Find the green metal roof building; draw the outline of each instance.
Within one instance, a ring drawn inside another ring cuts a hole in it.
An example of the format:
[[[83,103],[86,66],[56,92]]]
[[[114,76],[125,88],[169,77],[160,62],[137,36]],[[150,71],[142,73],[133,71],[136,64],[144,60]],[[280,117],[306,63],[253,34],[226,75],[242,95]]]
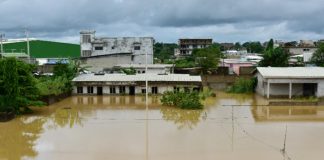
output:
[[[74,44],[57,42],[40,40],[31,40],[29,41],[30,49],[30,54],[31,58],[76,58],[80,57],[80,45],[78,44]],[[26,40],[23,40],[19,41],[8,41],[3,43],[3,45],[4,53],[8,54],[13,53],[27,53],[27,44]]]

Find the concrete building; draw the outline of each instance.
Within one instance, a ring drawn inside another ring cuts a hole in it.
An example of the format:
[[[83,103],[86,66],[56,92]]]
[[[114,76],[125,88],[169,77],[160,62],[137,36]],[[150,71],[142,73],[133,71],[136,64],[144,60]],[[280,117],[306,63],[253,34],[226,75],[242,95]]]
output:
[[[147,70],[149,74],[169,74],[173,73],[174,67],[174,65],[172,64],[148,64],[147,66],[148,70]],[[145,73],[145,69],[146,65],[144,64],[122,64],[114,66],[112,70],[128,69],[133,68],[136,72],[136,74],[143,74]]]
[[[228,67],[229,69],[229,74],[233,74],[240,75],[240,68],[243,67],[251,67],[256,65],[257,63],[255,62],[242,60],[240,59],[221,59],[219,63],[220,65],[220,66],[224,67]]]
[[[192,76],[185,74],[170,74],[166,75],[152,74],[139,74],[135,75],[115,74],[102,74],[98,75],[94,74],[84,74],[80,75],[72,80],[74,84],[73,93],[76,94],[102,95],[117,95],[115,94],[128,95],[142,94],[146,93],[145,82],[147,76],[148,86],[148,94],[161,94],[166,91],[175,91],[183,90],[185,91],[200,90],[202,85],[201,76]]]
[[[179,57],[183,56],[187,56],[192,54],[192,50],[197,48],[197,49],[209,47],[211,44],[212,46],[213,40],[211,39],[179,39],[178,42],[179,48],[177,49],[175,49],[175,56]]]
[[[272,97],[283,96],[287,97],[292,98],[292,96],[307,96],[324,97],[324,67],[257,67],[256,75],[258,82],[256,89],[257,93],[268,98]]]
[[[95,37],[95,31],[80,31],[81,58],[86,65],[93,67],[89,70],[96,72],[101,71],[105,68],[111,68],[116,65],[121,64],[146,64],[146,54],[147,56],[147,64],[153,64],[153,49],[154,39],[151,37]]]

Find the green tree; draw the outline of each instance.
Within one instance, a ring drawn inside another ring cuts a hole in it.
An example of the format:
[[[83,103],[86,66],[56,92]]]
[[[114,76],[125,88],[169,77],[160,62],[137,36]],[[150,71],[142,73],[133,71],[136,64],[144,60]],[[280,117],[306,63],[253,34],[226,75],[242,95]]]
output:
[[[21,61],[18,61],[14,58],[7,58],[0,61],[1,68],[0,69],[0,89],[1,87],[0,96],[0,110],[6,112],[13,111],[17,114],[24,112],[30,111],[29,106],[37,106],[44,104],[38,101],[39,96],[39,92],[36,86],[36,79],[33,77],[32,72],[35,66],[25,63]]]
[[[289,66],[289,61],[288,63],[289,57],[289,55],[287,51],[281,47],[277,47],[279,48],[272,49],[265,51],[262,57],[264,58],[257,64],[261,67],[269,67],[267,66],[276,67],[285,67]]]
[[[242,48],[242,44],[241,46],[240,42],[236,42],[234,46],[235,49],[237,50],[241,50]]]
[[[313,55],[311,59],[311,63],[313,63],[318,66],[324,67],[324,43],[319,43],[318,45],[318,49],[316,51]]]
[[[218,66],[219,61],[222,56],[222,54],[220,50],[217,46],[213,45],[212,46],[205,48],[201,49],[197,49],[193,50],[192,55],[193,58],[196,62],[198,67],[202,67],[202,69],[203,73],[207,73],[210,69],[217,68]]]
[[[165,63],[165,61],[169,61],[168,60],[173,58],[174,52],[175,49],[178,48],[178,45],[174,43],[159,43],[159,42],[154,44],[154,58],[156,58],[160,60],[161,60],[162,63]]]
[[[253,53],[262,53],[264,50],[264,48],[260,42],[245,42],[242,46],[246,48],[248,52]]]
[[[274,49],[274,43],[273,39],[269,39],[271,40],[267,43],[266,51]]]

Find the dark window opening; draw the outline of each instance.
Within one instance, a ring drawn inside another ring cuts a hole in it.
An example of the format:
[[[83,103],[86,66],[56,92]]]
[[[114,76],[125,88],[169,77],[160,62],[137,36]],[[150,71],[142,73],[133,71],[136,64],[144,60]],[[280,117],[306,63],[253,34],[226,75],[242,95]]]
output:
[[[130,86],[129,89],[129,95],[135,95],[135,86]]]
[[[83,92],[83,87],[77,87],[77,92],[78,94],[82,94]]]
[[[142,89],[141,91],[143,95],[144,94],[146,93],[146,89]]]
[[[89,94],[93,94],[93,87],[92,86],[88,86],[87,89],[87,93]]]
[[[125,86],[120,86],[119,89],[119,93],[121,94],[125,94],[126,93],[126,89]]]
[[[101,87],[97,87],[97,95],[103,95],[103,88]]]
[[[174,92],[179,92],[180,90],[180,88],[178,87],[174,87]]]
[[[116,88],[114,87],[110,87],[110,94],[115,94],[116,92]]]
[[[134,50],[140,50],[142,48],[139,46],[134,46]]]
[[[158,87],[152,87],[152,94],[158,94]]]
[[[95,50],[103,50],[103,47],[99,46],[95,47]]]

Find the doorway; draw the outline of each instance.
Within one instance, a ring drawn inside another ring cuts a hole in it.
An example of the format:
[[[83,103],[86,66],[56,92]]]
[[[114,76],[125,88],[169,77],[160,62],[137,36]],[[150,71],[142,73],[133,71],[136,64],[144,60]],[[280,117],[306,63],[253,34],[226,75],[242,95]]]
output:
[[[97,87],[97,95],[103,95],[103,87]]]
[[[316,96],[317,87],[317,83],[307,83],[303,84],[303,96],[307,97],[312,96]]]
[[[135,95],[135,86],[130,86],[129,89],[129,95]]]

